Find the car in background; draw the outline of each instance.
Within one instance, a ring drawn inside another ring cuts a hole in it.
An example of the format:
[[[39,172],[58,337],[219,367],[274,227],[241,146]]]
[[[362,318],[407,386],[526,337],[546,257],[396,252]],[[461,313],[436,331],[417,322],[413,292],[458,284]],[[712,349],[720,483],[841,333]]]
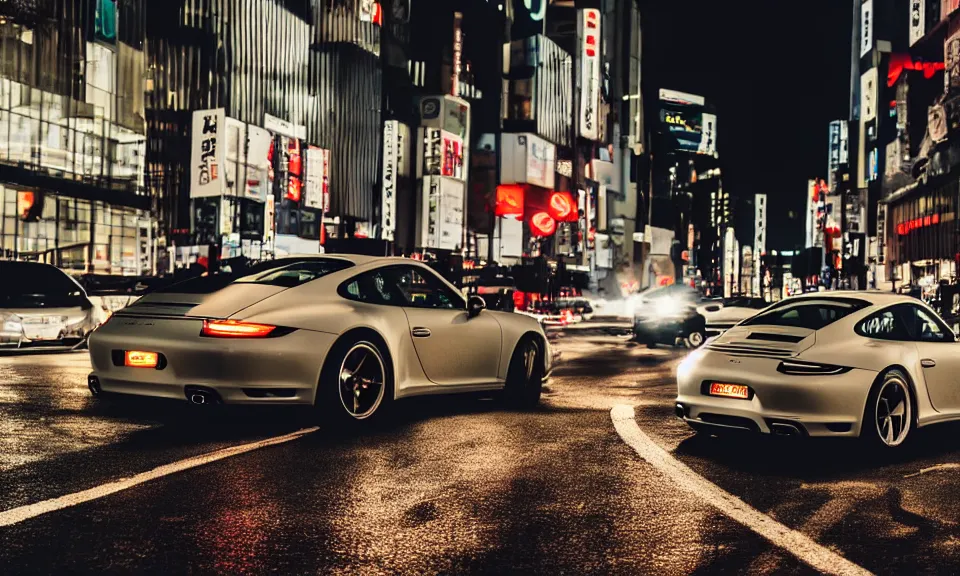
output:
[[[634,314],[633,329],[635,341],[645,344],[651,348],[659,344],[676,345],[679,341],[689,348],[698,348],[706,341],[706,322],[704,316],[697,311],[697,306],[700,301],[699,293],[694,289],[684,285],[674,285],[650,289],[640,293],[637,299]]]
[[[960,342],[950,327],[924,302],[907,296],[877,291],[843,291],[796,296],[780,301],[691,354],[678,366],[675,414],[698,432],[714,434],[737,431],[805,437],[858,437],[884,451],[902,446],[915,429],[960,418],[960,402],[956,376],[960,369]]]
[[[70,276],[54,266],[37,262],[0,261],[0,319],[0,349],[25,349],[32,348],[73,349],[80,348],[99,323],[101,311],[91,303],[81,285]]]
[[[751,297],[734,297],[713,301],[702,302],[697,308],[698,312],[705,317],[707,337],[719,335],[743,321],[757,314],[770,304],[763,299]]]

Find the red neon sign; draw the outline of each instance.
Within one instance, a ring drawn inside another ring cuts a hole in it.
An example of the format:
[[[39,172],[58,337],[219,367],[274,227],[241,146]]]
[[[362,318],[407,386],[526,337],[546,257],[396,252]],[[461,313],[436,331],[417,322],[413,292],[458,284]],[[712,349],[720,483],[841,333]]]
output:
[[[932,215],[913,219],[897,224],[896,230],[898,235],[905,235],[914,230],[928,226],[940,224],[940,214],[934,214]]]
[[[520,185],[498,185],[496,191],[496,195],[495,216],[504,216],[511,215],[522,216],[524,212],[524,188]]]
[[[904,70],[922,71],[925,79],[930,79],[934,76],[936,72],[945,70],[945,66],[944,62],[925,62],[921,60],[914,61],[908,54],[891,54],[888,69],[887,86],[890,87],[894,86]]]
[[[529,222],[532,235],[543,237],[549,236],[555,233],[556,229],[556,221],[546,212],[537,212],[531,216]]]
[[[572,198],[569,194],[562,192],[554,192],[549,199],[549,203],[548,210],[551,217],[558,221],[565,221],[569,220],[571,215],[575,213]]]

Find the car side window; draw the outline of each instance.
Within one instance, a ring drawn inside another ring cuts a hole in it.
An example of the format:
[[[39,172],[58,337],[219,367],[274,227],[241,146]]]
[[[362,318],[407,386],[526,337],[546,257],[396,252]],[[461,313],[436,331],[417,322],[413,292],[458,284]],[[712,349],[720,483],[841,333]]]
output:
[[[895,307],[886,309],[874,314],[859,322],[855,328],[855,332],[862,336],[875,339],[888,340],[898,340],[903,341],[910,340],[910,336],[900,315]]]
[[[396,284],[405,303],[401,305],[412,307],[438,309],[458,309],[465,308],[464,301],[431,273],[414,267],[397,267]]]
[[[925,342],[953,342],[954,338],[953,334],[939,318],[934,314],[918,306],[910,304],[904,307],[904,314],[907,324],[907,328],[913,340]]]
[[[414,267],[401,265],[381,268],[362,274],[342,285],[339,290],[340,295],[347,299],[373,304],[436,309],[458,309],[465,308],[464,300],[428,272]]]

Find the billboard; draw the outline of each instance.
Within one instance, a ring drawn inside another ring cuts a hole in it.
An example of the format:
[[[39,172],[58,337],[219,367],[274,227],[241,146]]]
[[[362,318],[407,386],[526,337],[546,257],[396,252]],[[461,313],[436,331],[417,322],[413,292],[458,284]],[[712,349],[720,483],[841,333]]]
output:
[[[910,12],[909,45],[912,46],[922,38],[925,34],[925,13],[926,11],[925,0],[910,0]]]
[[[580,55],[581,69],[580,84],[581,88],[580,107],[580,135],[589,140],[598,140],[600,135],[599,126],[599,114],[601,73],[600,52],[601,41],[600,30],[600,11],[596,9],[583,9],[581,13],[581,50]]]
[[[949,29],[944,44],[945,78],[944,76],[945,91],[948,92],[960,89],[960,20],[950,22]]]
[[[702,107],[696,105],[686,106],[668,103],[663,103],[660,113],[660,121],[669,147],[679,151],[714,155],[716,151],[717,120],[715,115],[703,112]]]
[[[755,261],[760,263],[760,257],[766,253],[765,245],[766,233],[765,235],[766,222],[767,194],[757,194],[755,197],[755,232],[753,248],[753,252]],[[759,293],[761,267],[757,264],[754,271],[756,278],[755,285],[756,289],[755,293]]]
[[[864,0],[861,5],[860,15],[861,15],[860,21],[861,33],[860,56],[861,58],[870,52],[873,46],[873,33],[874,23],[873,0]]]
[[[397,207],[396,196],[399,178],[409,174],[409,165],[406,152],[408,144],[410,131],[408,126],[395,120],[389,120],[384,122],[384,142],[382,172],[381,221],[382,239],[393,241],[396,227],[396,213]]]
[[[221,137],[221,128],[225,123],[225,112],[223,108],[194,111],[192,118],[191,139],[191,173],[190,198],[217,196],[223,195],[225,182],[223,171],[225,160],[225,143]]]
[[[828,168],[827,172],[829,189],[836,190],[836,179],[835,172],[839,169],[841,148],[841,121],[835,120],[830,123],[829,128]]]
[[[553,189],[555,185],[556,169],[556,146],[534,134],[502,134],[502,140],[501,177],[500,182],[504,184],[520,184],[527,183],[549,189]]]

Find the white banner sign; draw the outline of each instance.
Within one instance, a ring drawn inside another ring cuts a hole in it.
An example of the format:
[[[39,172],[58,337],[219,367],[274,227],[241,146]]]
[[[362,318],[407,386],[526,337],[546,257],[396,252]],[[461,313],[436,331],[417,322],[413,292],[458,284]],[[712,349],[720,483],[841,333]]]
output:
[[[699,146],[698,153],[713,156],[716,152],[717,117],[714,114],[702,113],[702,134],[701,141]]]
[[[523,134],[502,134],[501,184],[522,184],[527,183],[546,188],[551,189],[555,186],[556,162],[556,146],[534,134],[525,133]]]
[[[873,0],[865,0],[861,5],[861,31],[860,56],[861,58],[870,52],[873,46],[873,31],[874,25]]]
[[[387,120],[384,125],[384,134],[382,176],[381,221],[381,238],[393,242],[396,225],[395,221],[398,168],[399,137],[398,139],[399,123],[395,120]]]
[[[304,207],[314,209],[318,209],[322,210],[324,207],[324,193],[328,183],[329,176],[325,171],[326,167],[325,156],[329,151],[311,145],[306,151],[306,180],[303,201]]]
[[[849,138],[848,129],[849,127],[847,121],[841,120],[840,123],[840,164],[845,164],[849,163]]]
[[[601,73],[599,56],[601,43],[600,26],[600,11],[596,9],[583,9],[582,13],[581,68],[580,135],[589,140],[599,140],[599,102]]]
[[[875,119],[877,114],[877,91],[878,75],[877,68],[872,68],[861,75],[861,120],[864,122],[869,122]]]
[[[221,136],[225,131],[225,112],[223,108],[217,109],[195,111],[192,118],[191,159],[191,179],[190,198],[218,196],[223,195],[225,183],[224,173],[225,155],[225,141]]]
[[[926,11],[925,0],[910,0],[910,22],[909,43],[911,47],[925,35],[925,13]]]
[[[306,127],[303,125],[297,125],[269,114],[265,114],[264,119],[264,127],[271,132],[292,138],[302,139],[306,139]]]

